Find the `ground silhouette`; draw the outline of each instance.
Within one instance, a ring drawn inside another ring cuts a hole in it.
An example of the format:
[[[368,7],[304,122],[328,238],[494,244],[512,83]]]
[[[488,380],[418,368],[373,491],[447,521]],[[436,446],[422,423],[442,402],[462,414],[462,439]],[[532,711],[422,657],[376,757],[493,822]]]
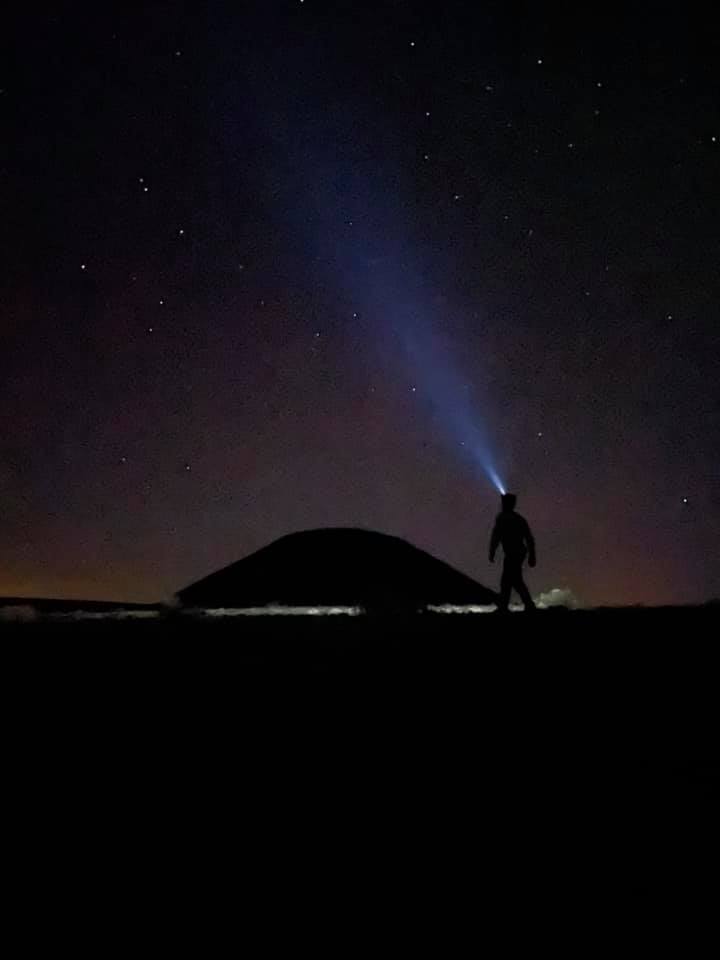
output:
[[[59,836],[70,846],[59,877],[85,835],[96,858],[99,836],[124,890],[141,882],[146,849],[159,850],[185,890],[196,847],[210,857],[196,865],[234,892],[235,860],[228,866],[228,849],[236,850],[254,887],[264,863],[274,874],[297,865],[292,897],[308,894],[307,914],[314,917],[332,901],[307,878],[307,863],[321,863],[333,890],[365,904],[369,880],[396,910],[398,889],[433,911],[445,892],[454,909],[507,911],[509,925],[536,905],[553,917],[589,902],[655,901],[661,895],[717,903],[717,860],[712,844],[717,818],[716,678],[719,605],[694,608],[540,611],[535,616],[451,615],[205,617],[183,609],[145,620],[87,620],[0,624],[7,706],[17,764],[5,764],[9,798],[16,798],[24,860],[35,838],[31,871]],[[122,847],[135,840],[125,872],[118,874],[112,838]],[[49,794],[48,782],[60,785],[57,798]],[[289,857],[299,839],[308,847]],[[79,792],[98,803],[78,803]]]

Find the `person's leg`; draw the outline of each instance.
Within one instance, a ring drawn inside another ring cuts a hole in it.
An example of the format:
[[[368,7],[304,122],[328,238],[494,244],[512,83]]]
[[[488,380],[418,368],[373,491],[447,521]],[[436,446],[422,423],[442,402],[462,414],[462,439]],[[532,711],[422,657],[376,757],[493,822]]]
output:
[[[522,576],[522,567],[518,566],[515,580],[513,584],[514,587],[520,596],[526,610],[532,610],[536,609],[535,605],[528,588]]]
[[[507,611],[512,587],[513,575],[512,567],[506,558],[504,562],[501,580],[500,599],[498,605],[498,610]]]

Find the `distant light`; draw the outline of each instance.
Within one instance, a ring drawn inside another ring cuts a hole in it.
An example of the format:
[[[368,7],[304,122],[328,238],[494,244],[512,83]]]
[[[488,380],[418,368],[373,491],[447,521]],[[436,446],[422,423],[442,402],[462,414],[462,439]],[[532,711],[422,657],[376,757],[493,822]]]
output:
[[[80,269],[83,271],[86,270],[86,263],[85,265],[84,263],[80,265]]]
[[[182,228],[178,230],[180,236],[183,236],[185,232]]]
[[[686,504],[688,503],[688,499],[687,497],[683,497],[682,500],[683,503]]]
[[[126,610],[121,609],[94,611],[79,609],[68,611],[50,611],[47,615],[48,619],[55,621],[100,620],[145,619],[161,617],[161,611],[155,610]]]
[[[149,189],[146,185],[143,189],[143,192],[148,192],[148,188]]]
[[[415,41],[410,41],[410,47],[415,47]]]
[[[543,64],[543,60],[541,58],[537,59],[537,65],[541,65]]]
[[[199,608],[183,611],[184,615],[194,617],[203,616],[217,618],[239,616],[359,616],[365,612],[361,606],[286,606],[274,603],[261,607],[231,608]]]
[[[444,614],[471,614],[494,613],[497,608],[493,605],[487,605],[467,604],[463,605],[455,604],[444,604],[438,605],[432,604],[428,604],[426,609],[430,612]]]

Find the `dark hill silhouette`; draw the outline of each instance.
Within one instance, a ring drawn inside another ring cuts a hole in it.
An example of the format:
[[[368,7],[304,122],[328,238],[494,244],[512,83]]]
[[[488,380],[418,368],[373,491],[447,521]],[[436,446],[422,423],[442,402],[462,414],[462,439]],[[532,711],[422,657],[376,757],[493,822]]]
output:
[[[190,585],[176,593],[183,606],[202,607],[249,607],[277,603],[285,605],[358,605],[370,609],[414,609],[429,604],[495,604],[498,595],[447,564],[400,538],[358,528],[327,528],[297,532],[283,537],[245,558]]]

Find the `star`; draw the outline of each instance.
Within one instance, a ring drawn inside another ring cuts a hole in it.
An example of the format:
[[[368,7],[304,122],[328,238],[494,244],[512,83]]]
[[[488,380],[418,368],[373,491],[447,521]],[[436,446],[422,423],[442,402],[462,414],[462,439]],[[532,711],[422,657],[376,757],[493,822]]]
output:
[[[83,271],[87,270],[86,269],[86,265],[87,264],[83,263],[80,265],[80,269]]]

